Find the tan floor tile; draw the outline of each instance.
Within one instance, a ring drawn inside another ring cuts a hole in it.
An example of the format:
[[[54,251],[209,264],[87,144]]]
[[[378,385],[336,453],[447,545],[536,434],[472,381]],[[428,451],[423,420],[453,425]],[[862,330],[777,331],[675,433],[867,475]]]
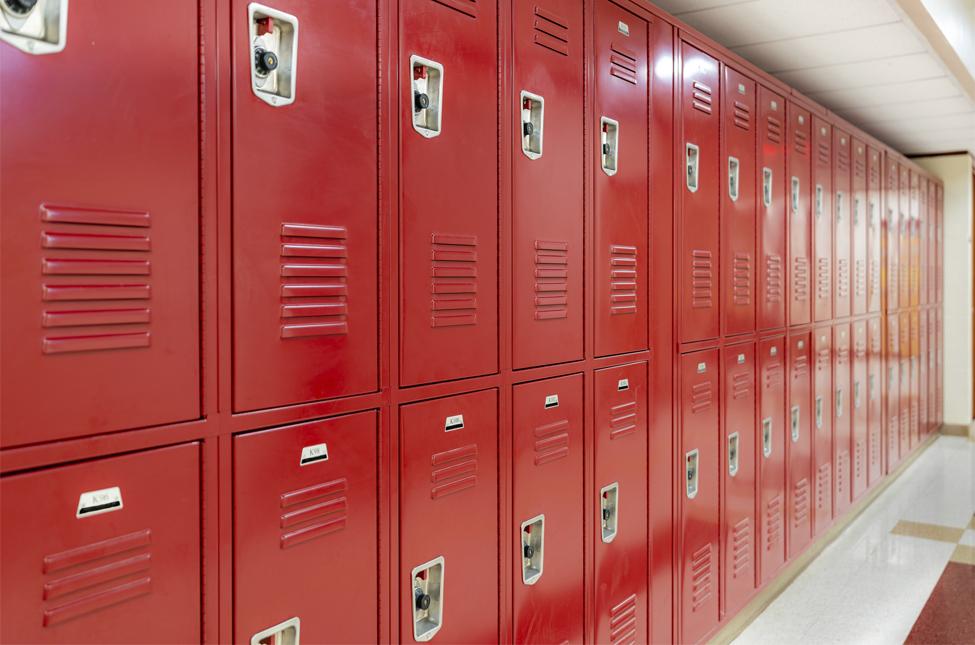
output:
[[[975,566],[975,547],[959,544],[956,547],[950,559],[953,562]]]
[[[962,536],[964,529],[944,526],[940,525],[900,520],[891,531],[892,534],[953,543],[958,543]]]

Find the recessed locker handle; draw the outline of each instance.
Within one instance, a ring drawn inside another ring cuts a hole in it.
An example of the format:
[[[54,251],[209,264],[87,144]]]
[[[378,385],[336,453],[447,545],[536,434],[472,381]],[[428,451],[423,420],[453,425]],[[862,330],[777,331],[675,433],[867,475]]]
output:
[[[772,202],[773,180],[773,173],[772,168],[764,167],[762,172],[763,176],[763,203],[766,208],[770,207]]]
[[[732,201],[737,201],[740,193],[739,186],[740,186],[739,179],[740,162],[736,157],[730,156],[728,158],[728,182],[729,196]]]
[[[740,436],[738,432],[734,432],[728,436],[728,465],[729,475],[732,477],[736,476],[739,469],[740,449]]]
[[[699,489],[699,449],[694,449],[686,453],[685,458],[685,471],[686,495],[688,499],[693,499],[697,496]]]
[[[817,396],[815,399],[815,422],[817,430],[822,429],[823,425],[824,418],[823,413],[824,402],[822,396]]]
[[[521,145],[523,154],[534,161],[542,156],[543,150],[544,118],[544,97],[522,90],[520,96],[521,130]]]
[[[613,541],[617,535],[618,529],[619,507],[619,483],[615,482],[600,489],[600,508],[601,538],[603,543],[609,543]]]
[[[842,223],[842,205],[844,194],[842,191],[836,193],[835,198],[835,208],[834,206],[836,225],[839,227]]]
[[[413,128],[417,133],[426,138],[432,138],[440,135],[442,127],[444,91],[444,68],[441,63],[416,55],[411,55],[410,62],[411,95],[409,101]]]
[[[854,198],[853,221],[853,226],[855,227],[859,226],[860,220],[859,214],[861,202],[858,196]]]
[[[412,607],[414,640],[418,642],[426,642],[431,640],[442,627],[444,616],[444,596],[445,560],[442,555],[432,560],[416,567],[412,570],[411,581],[412,594],[409,600]]]
[[[799,442],[800,434],[800,405],[793,405],[791,408],[790,420],[791,438],[793,443]]]
[[[251,638],[250,645],[300,645],[300,620],[297,616],[255,634]]]
[[[860,385],[860,380],[855,380],[853,384],[854,404],[854,408],[858,410],[861,406]]]
[[[67,34],[67,16],[68,4],[67,0],[0,0],[0,40],[28,54],[38,55],[58,53],[65,48]]]
[[[843,395],[844,393],[842,388],[837,388],[835,395],[836,396],[835,403],[835,415],[838,419],[843,416]]]
[[[691,192],[697,192],[699,184],[699,146],[689,142],[686,145],[686,181],[687,189]]]
[[[800,191],[800,178],[794,175],[791,179],[791,204],[793,213],[797,215],[799,211]]]
[[[616,120],[604,116],[601,117],[600,126],[601,144],[600,148],[601,166],[604,172],[609,176],[615,175],[618,171],[619,135],[620,126]]]
[[[295,99],[297,66],[297,55],[299,22],[297,17],[267,6],[251,2],[248,6],[249,35],[251,46],[251,84],[253,93],[257,98],[274,107],[281,107],[293,103]]]
[[[521,524],[521,552],[523,580],[524,585],[534,585],[541,577],[543,573],[544,557],[544,525],[545,519],[544,515],[539,515],[526,521]]]
[[[823,214],[824,212],[824,191],[822,185],[818,184],[815,187],[815,214],[818,220]]]
[[[773,422],[771,417],[766,417],[762,422],[762,445],[763,455],[766,459],[771,456],[773,448],[772,443],[773,438],[772,434],[773,426]]]

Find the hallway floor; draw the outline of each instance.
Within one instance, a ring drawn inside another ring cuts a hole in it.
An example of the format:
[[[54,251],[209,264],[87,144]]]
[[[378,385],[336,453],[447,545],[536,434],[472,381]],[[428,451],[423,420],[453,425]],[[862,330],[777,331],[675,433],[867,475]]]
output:
[[[941,436],[759,615],[734,642],[738,645],[804,643],[975,643],[975,448],[975,441],[963,437]]]

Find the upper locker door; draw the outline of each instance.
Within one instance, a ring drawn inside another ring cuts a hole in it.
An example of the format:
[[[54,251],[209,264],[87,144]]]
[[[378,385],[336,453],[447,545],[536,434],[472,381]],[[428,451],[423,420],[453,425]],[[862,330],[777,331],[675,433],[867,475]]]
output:
[[[350,0],[321,4],[282,0],[267,9],[243,0],[235,0],[233,7],[233,317],[234,411],[245,411],[363,393],[378,388],[378,296],[377,85],[376,3],[364,10],[361,3]],[[270,70],[260,56],[277,56]]]
[[[492,373],[498,370],[497,84],[497,6],[494,0],[480,2],[404,0],[400,3],[400,196],[400,383],[413,385]]]
[[[583,119],[583,49],[582,6],[569,0],[547,0],[535,3],[516,3],[514,9],[514,56],[512,94],[517,103],[512,111],[512,305],[513,365],[516,369],[582,359],[583,351],[583,136],[580,126]]]
[[[810,333],[805,331],[788,336],[788,408],[786,413],[788,430],[787,450],[788,474],[787,496],[788,504],[787,558],[791,559],[801,551],[810,541],[812,533],[812,436],[813,420],[811,412],[812,398],[812,350]]]
[[[928,181],[927,206],[926,212],[927,222],[927,243],[926,247],[927,259],[926,269],[927,275],[927,304],[933,304],[937,302],[937,225],[937,186],[933,179]]]
[[[722,186],[721,193],[722,268],[721,273],[722,331],[726,336],[755,330],[755,242],[756,210],[754,177],[756,169],[755,165],[756,119],[755,113],[756,85],[752,80],[726,65],[723,70],[722,99],[725,105],[721,115],[723,122]]]
[[[813,471],[815,479],[814,534],[818,536],[830,525],[832,514],[832,408],[832,331],[830,327],[825,326],[813,330],[814,356],[815,364],[813,382]]]
[[[853,342],[852,379],[850,396],[851,400],[852,475],[851,491],[852,499],[857,500],[867,488],[868,454],[869,450],[868,441],[868,356],[869,346],[867,320],[858,320],[852,324]]]
[[[868,320],[868,352],[866,402],[867,406],[867,440],[868,452],[867,485],[872,488],[882,477],[884,461],[883,450],[883,393],[882,378],[883,356],[882,317],[873,317]]]
[[[898,297],[899,307],[904,308],[910,306],[910,277],[911,263],[910,240],[910,172],[906,165],[898,163],[898,191],[897,195],[898,213]]]
[[[882,245],[881,202],[881,179],[883,171],[880,152],[877,148],[868,145],[867,162],[867,250],[867,313],[879,313],[881,308],[881,263],[883,258]]]
[[[943,293],[944,273],[943,269],[944,255],[944,210],[943,185],[938,183],[936,189],[936,250],[935,254],[936,258],[935,268],[936,278],[936,295],[935,300],[938,304],[943,303]]]
[[[758,328],[764,330],[784,327],[786,320],[786,271],[783,265],[786,257],[786,185],[784,132],[786,128],[786,101],[779,95],[760,85],[758,101],[759,105],[758,188],[758,256],[759,260],[758,301]]]
[[[928,258],[928,179],[922,175],[919,180],[919,212],[917,238],[919,260],[918,265],[919,276],[917,289],[918,293],[918,305],[922,306],[927,304]]]
[[[867,311],[868,287],[868,252],[869,207],[867,190],[868,158],[867,147],[862,140],[855,138],[852,141],[852,204],[851,208],[852,224],[852,263],[853,267],[852,286],[853,297],[852,308],[853,315],[864,315]]]
[[[850,383],[852,374],[851,355],[850,323],[840,323],[833,327],[833,459],[833,517],[838,518],[848,510],[851,504],[851,412],[852,408]]]
[[[813,252],[815,260],[814,283],[814,320],[818,322],[831,320],[833,316],[832,300],[833,296],[833,233],[832,162],[832,142],[831,125],[824,119],[814,115],[812,128],[815,141],[815,150],[813,170]]]
[[[785,418],[785,340],[782,336],[759,341],[757,350],[759,369],[759,410],[757,430],[757,461],[759,465],[759,565],[762,583],[771,580],[785,561],[785,481],[787,432]]]
[[[21,4],[30,15],[23,30],[31,34],[36,26],[44,34],[15,36],[4,28],[0,59],[0,115],[0,209],[4,234],[0,248],[0,283],[3,371],[0,381],[0,445],[6,447],[187,420],[200,415],[199,316],[199,47],[198,8],[195,0],[148,0],[106,7],[93,3],[73,3],[67,16],[67,2],[5,2],[3,12]],[[8,44],[13,38],[20,46],[45,55],[34,55]],[[177,30],[160,30],[163,24],[182,26]],[[106,109],[106,90],[111,94],[111,109]],[[41,11],[55,17],[45,23]]]
[[[790,101],[787,108],[787,119],[789,126],[786,144],[786,154],[788,185],[788,218],[789,250],[788,279],[789,325],[808,324],[811,320],[811,288],[810,259],[812,254],[811,237],[811,117],[810,112]]]
[[[718,190],[720,186],[718,164],[719,145],[718,92],[718,65],[716,60],[689,44],[681,42],[682,75],[681,82],[681,148],[679,152],[684,168],[678,228],[679,241],[678,276],[680,297],[679,312],[679,341],[686,342],[715,338],[719,335],[718,300],[716,292],[719,262]]]
[[[886,231],[885,244],[886,263],[885,268],[886,303],[886,312],[895,311],[899,305],[899,206],[898,202],[899,190],[899,168],[897,163],[889,154],[885,156],[884,191],[884,210]]]
[[[909,248],[910,265],[909,272],[909,300],[911,308],[920,305],[920,285],[921,247],[919,238],[921,229],[920,216],[920,177],[917,171],[910,170],[909,218],[909,226],[907,231]]]
[[[850,135],[834,126],[833,131],[833,182],[834,244],[833,251],[834,255],[833,274],[834,281],[833,318],[841,318],[851,316],[851,212],[852,208],[851,187],[851,144]]]
[[[642,350],[648,346],[649,273],[648,160],[648,25],[645,21],[607,0],[598,0],[595,11],[594,57],[595,67],[593,145],[597,160],[594,182],[595,204],[594,309],[595,354],[601,356]]]

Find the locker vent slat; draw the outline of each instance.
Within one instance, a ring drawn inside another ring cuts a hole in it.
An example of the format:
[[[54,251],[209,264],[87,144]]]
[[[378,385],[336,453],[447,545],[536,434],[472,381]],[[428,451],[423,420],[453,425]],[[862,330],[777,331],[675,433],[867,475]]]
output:
[[[431,463],[433,467],[431,474],[431,499],[437,499],[475,487],[477,483],[478,461],[478,448],[476,444],[469,444],[463,447],[432,454]]]
[[[691,268],[691,304],[693,308],[710,308],[714,306],[713,293],[713,264],[711,251],[704,249],[692,249],[690,258]]]
[[[732,376],[732,396],[733,400],[738,400],[747,398],[751,396],[752,386],[752,381],[751,374],[747,372],[738,372]]]
[[[849,500],[849,489],[850,455],[848,449],[839,453],[836,458],[835,486],[837,499],[837,505],[839,505],[839,500]]]
[[[283,511],[279,516],[279,526],[281,530],[279,537],[279,545],[281,549],[290,548],[344,529],[346,526],[348,515],[347,479],[342,478],[317,484],[281,494],[279,500],[280,507]]]
[[[807,158],[809,155],[809,138],[807,133],[802,128],[798,128],[793,131],[794,135],[794,150],[802,157]]]
[[[478,302],[477,297],[478,259],[477,247],[478,241],[476,236],[434,233],[432,239],[431,327],[474,325],[477,323]]]
[[[285,339],[348,334],[348,294],[347,275],[348,251],[346,240],[347,232],[345,227],[314,224],[284,222],[281,229],[280,298],[280,336]]]
[[[691,412],[695,414],[706,410],[711,407],[714,398],[712,385],[710,381],[706,381],[692,385],[691,400]]]
[[[736,252],[733,259],[732,270],[732,287],[733,303],[737,306],[750,306],[752,303],[752,261],[750,253]]]
[[[435,2],[443,6],[454,10],[472,18],[478,18],[478,11],[477,0],[432,0]]]
[[[709,600],[713,593],[713,545],[709,543],[692,554],[691,560],[691,611],[698,611]]]
[[[766,551],[771,551],[779,546],[782,540],[783,518],[782,497],[779,494],[767,502],[766,507],[766,524],[765,547]]]
[[[691,99],[692,107],[706,114],[711,115],[713,111],[713,92],[711,88],[703,83],[694,80],[691,90]]]
[[[610,311],[611,315],[636,314],[638,303],[637,286],[639,277],[638,270],[637,247],[625,245],[610,245]]]
[[[808,359],[805,353],[796,355],[793,366],[793,377],[797,379],[807,375],[809,371]]]
[[[637,54],[631,50],[618,43],[615,42],[611,44],[610,63],[610,74],[630,84],[637,84],[639,79],[638,74],[638,62]]]
[[[552,423],[545,424],[534,429],[534,464],[538,466],[553,462],[568,456],[570,451],[570,423],[566,418]]]
[[[817,523],[819,517],[825,517],[828,522],[831,510],[832,490],[832,468],[830,463],[827,462],[820,465],[817,470],[816,477],[816,505]]]
[[[809,520],[810,504],[809,496],[810,492],[808,479],[804,478],[795,483],[793,490],[793,529],[799,529]]]
[[[793,269],[793,294],[795,302],[806,302],[809,297],[809,277],[808,258],[804,256],[798,256],[794,258]]]
[[[766,132],[768,140],[776,144],[781,143],[782,139],[782,132],[783,126],[782,121],[777,118],[772,116],[767,116],[767,127]]]
[[[831,293],[831,274],[830,259],[827,257],[817,257],[817,298],[820,300],[829,300]]]
[[[735,126],[745,131],[749,131],[751,126],[750,117],[751,119],[750,106],[740,101],[734,101],[733,112],[733,121]]]
[[[536,240],[535,245],[535,272],[534,276],[535,306],[534,319],[539,320],[562,319],[568,316],[568,243],[563,241],[548,241]]]
[[[765,260],[765,294],[766,304],[778,304],[782,302],[783,298],[782,260],[780,255],[774,254],[767,254]]]
[[[569,56],[569,29],[568,22],[563,18],[552,12],[537,6],[534,8],[533,29],[533,42],[538,45],[558,54]]]
[[[637,423],[638,419],[638,410],[636,401],[630,401],[625,403],[612,406],[611,410],[610,429],[610,439],[615,440],[629,435],[635,433],[638,427]]]
[[[637,596],[633,594],[611,608],[609,613],[610,639],[611,645],[621,645],[634,642],[636,637],[637,609]]]
[[[732,577],[736,579],[746,576],[751,576],[752,552],[752,531],[751,522],[749,517],[745,517],[734,526],[732,530]]]

